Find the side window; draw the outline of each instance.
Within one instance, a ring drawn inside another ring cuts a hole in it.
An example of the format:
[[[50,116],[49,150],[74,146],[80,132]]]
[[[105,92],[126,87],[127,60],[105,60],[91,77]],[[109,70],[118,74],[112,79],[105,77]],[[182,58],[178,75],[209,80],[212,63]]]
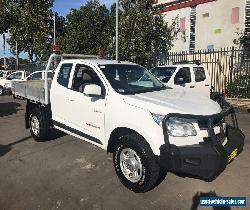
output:
[[[190,68],[188,67],[184,67],[182,68],[181,68],[175,76],[174,83],[176,84],[180,84],[180,80],[184,81],[182,83],[182,84],[189,83],[191,83],[191,75]]]
[[[47,74],[48,79],[52,80],[54,75],[53,76],[53,72],[48,72],[48,76]]]
[[[160,75],[160,69],[159,68],[155,68],[151,70],[151,73],[157,77],[161,76]]]
[[[57,80],[58,83],[63,86],[67,88],[69,83],[70,74],[73,64],[62,64],[62,65],[59,72]]]
[[[22,72],[18,72],[20,73],[16,73],[14,77],[14,79],[18,79],[18,80],[22,79]]]
[[[30,80],[41,80],[42,78],[42,72],[38,72],[36,73],[35,73],[30,76]]]
[[[104,87],[99,77],[95,71],[91,68],[87,66],[83,65],[76,65],[75,71],[72,84],[72,90],[79,92],[83,92],[86,85],[91,84],[95,84],[101,86],[103,94],[104,94]]]
[[[197,82],[205,81],[206,80],[206,76],[205,71],[203,67],[194,67],[193,70],[194,68],[195,80]]]
[[[8,80],[13,80],[15,78],[15,74],[12,74],[8,76]]]

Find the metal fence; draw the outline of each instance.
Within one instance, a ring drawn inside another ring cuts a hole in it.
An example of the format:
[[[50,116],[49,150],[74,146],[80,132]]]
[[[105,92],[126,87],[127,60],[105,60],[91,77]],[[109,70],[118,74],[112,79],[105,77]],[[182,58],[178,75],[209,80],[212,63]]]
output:
[[[211,80],[211,84],[216,92],[226,92],[229,97],[233,97],[250,98],[250,49],[246,50],[239,49],[232,47],[230,48],[225,48],[218,50],[203,50],[192,53],[188,52],[170,52],[166,55],[154,60],[147,63],[148,66],[163,65],[169,65],[175,62],[191,61],[198,60],[204,65],[205,65],[209,72]]]

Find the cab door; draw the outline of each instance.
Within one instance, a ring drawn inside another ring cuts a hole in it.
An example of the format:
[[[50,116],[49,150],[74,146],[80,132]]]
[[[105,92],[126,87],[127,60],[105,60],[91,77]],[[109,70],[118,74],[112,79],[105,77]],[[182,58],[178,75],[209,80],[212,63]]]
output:
[[[70,123],[71,121],[77,135],[84,137],[88,141],[100,144],[102,143],[104,136],[104,122],[106,102],[106,90],[104,84],[104,82],[98,74],[95,68],[84,64],[76,64],[74,71],[74,74],[72,74],[72,82],[70,90],[70,94],[68,95],[70,103],[67,112],[69,112],[70,118]],[[102,97],[92,97],[84,95],[84,87],[89,84],[93,84],[101,86],[102,90]]]
[[[71,90],[69,88],[70,79],[71,71],[73,67],[73,63],[67,62],[69,63],[62,63],[57,74],[54,78],[51,86],[50,97],[52,114],[52,118],[54,122],[55,125],[61,127],[70,127],[72,123],[70,120],[71,116],[70,117],[70,112],[71,106],[70,108],[71,102],[69,96],[71,94]]]
[[[198,67],[193,67],[194,81],[195,83],[194,92],[200,95],[207,96],[205,97],[210,97],[210,89],[211,89],[210,85],[210,81],[208,73],[207,74],[203,66],[196,66]]]
[[[190,67],[182,67],[175,73],[177,74],[173,75],[172,86],[172,88],[175,88],[187,91],[192,91],[194,87],[195,87],[192,79],[192,75],[191,72]]]

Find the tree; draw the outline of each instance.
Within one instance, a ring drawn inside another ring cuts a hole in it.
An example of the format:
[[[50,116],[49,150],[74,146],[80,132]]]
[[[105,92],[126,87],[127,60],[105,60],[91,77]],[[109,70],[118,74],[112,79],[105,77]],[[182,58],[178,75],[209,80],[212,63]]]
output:
[[[103,43],[105,43],[104,39],[108,38],[103,35],[103,32],[106,25],[109,13],[105,6],[100,5],[99,1],[93,0],[94,1],[89,1],[83,6],[78,10],[73,8],[70,13],[67,17],[65,33],[62,47],[63,51],[67,53],[97,54],[96,53],[97,48],[103,47]]]
[[[14,1],[11,6],[11,16],[13,21],[9,29],[11,37],[8,41],[9,44],[13,53],[15,52],[16,42],[18,45],[18,49],[19,49],[18,53],[22,51],[28,53],[29,59],[32,63],[34,56],[38,59],[41,58],[44,52],[46,44],[47,46],[48,42],[49,29],[50,31],[49,24],[52,12],[50,8],[54,5],[52,0],[35,0],[37,1],[29,0],[20,0],[18,1]]]
[[[111,9],[110,9],[108,18],[107,23],[104,29],[103,36],[104,38],[102,43],[106,56],[109,58],[115,59],[115,53],[116,55],[115,49],[116,51],[115,47],[116,25],[116,4],[115,2],[112,6],[111,4]],[[119,10],[119,19],[120,17],[122,12],[123,11]]]
[[[134,61],[143,65],[150,65],[147,63],[151,60],[156,60],[161,54],[165,54],[171,47],[175,36],[176,36],[175,27],[175,22],[170,26],[163,20],[163,16],[159,14],[155,13],[152,4],[152,0],[122,0],[121,3],[122,7],[122,11],[120,19],[119,32],[120,49],[119,53],[120,55],[120,59],[126,60],[130,60]]]
[[[56,23],[56,44],[59,44],[57,45],[62,46],[62,44],[65,32],[65,27],[66,21],[65,17],[61,16],[57,13],[53,14],[51,12],[49,22],[49,32],[48,36],[47,41],[42,50],[42,52],[39,58],[39,61],[43,61],[48,60],[49,56],[50,56],[52,51],[52,47],[54,43],[54,17],[55,15]]]
[[[1,7],[0,14],[0,34],[2,34],[8,31],[9,28],[12,22],[11,16],[10,3],[12,1],[4,0],[0,0],[0,9]]]

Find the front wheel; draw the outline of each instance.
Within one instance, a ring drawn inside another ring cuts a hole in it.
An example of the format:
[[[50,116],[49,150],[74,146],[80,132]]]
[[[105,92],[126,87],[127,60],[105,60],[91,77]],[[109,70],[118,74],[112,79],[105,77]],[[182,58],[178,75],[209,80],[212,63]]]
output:
[[[49,133],[49,126],[47,121],[45,117],[38,108],[36,108],[31,111],[29,119],[30,131],[32,136],[35,140],[40,142],[43,141],[47,140]]]
[[[145,141],[142,137],[136,134],[129,134],[121,137],[118,141],[115,147],[115,152],[114,150],[113,157],[114,165],[116,173],[120,180],[122,184],[132,191],[140,193],[148,191],[154,187],[158,180],[160,172],[160,168],[152,151],[149,145]]]

